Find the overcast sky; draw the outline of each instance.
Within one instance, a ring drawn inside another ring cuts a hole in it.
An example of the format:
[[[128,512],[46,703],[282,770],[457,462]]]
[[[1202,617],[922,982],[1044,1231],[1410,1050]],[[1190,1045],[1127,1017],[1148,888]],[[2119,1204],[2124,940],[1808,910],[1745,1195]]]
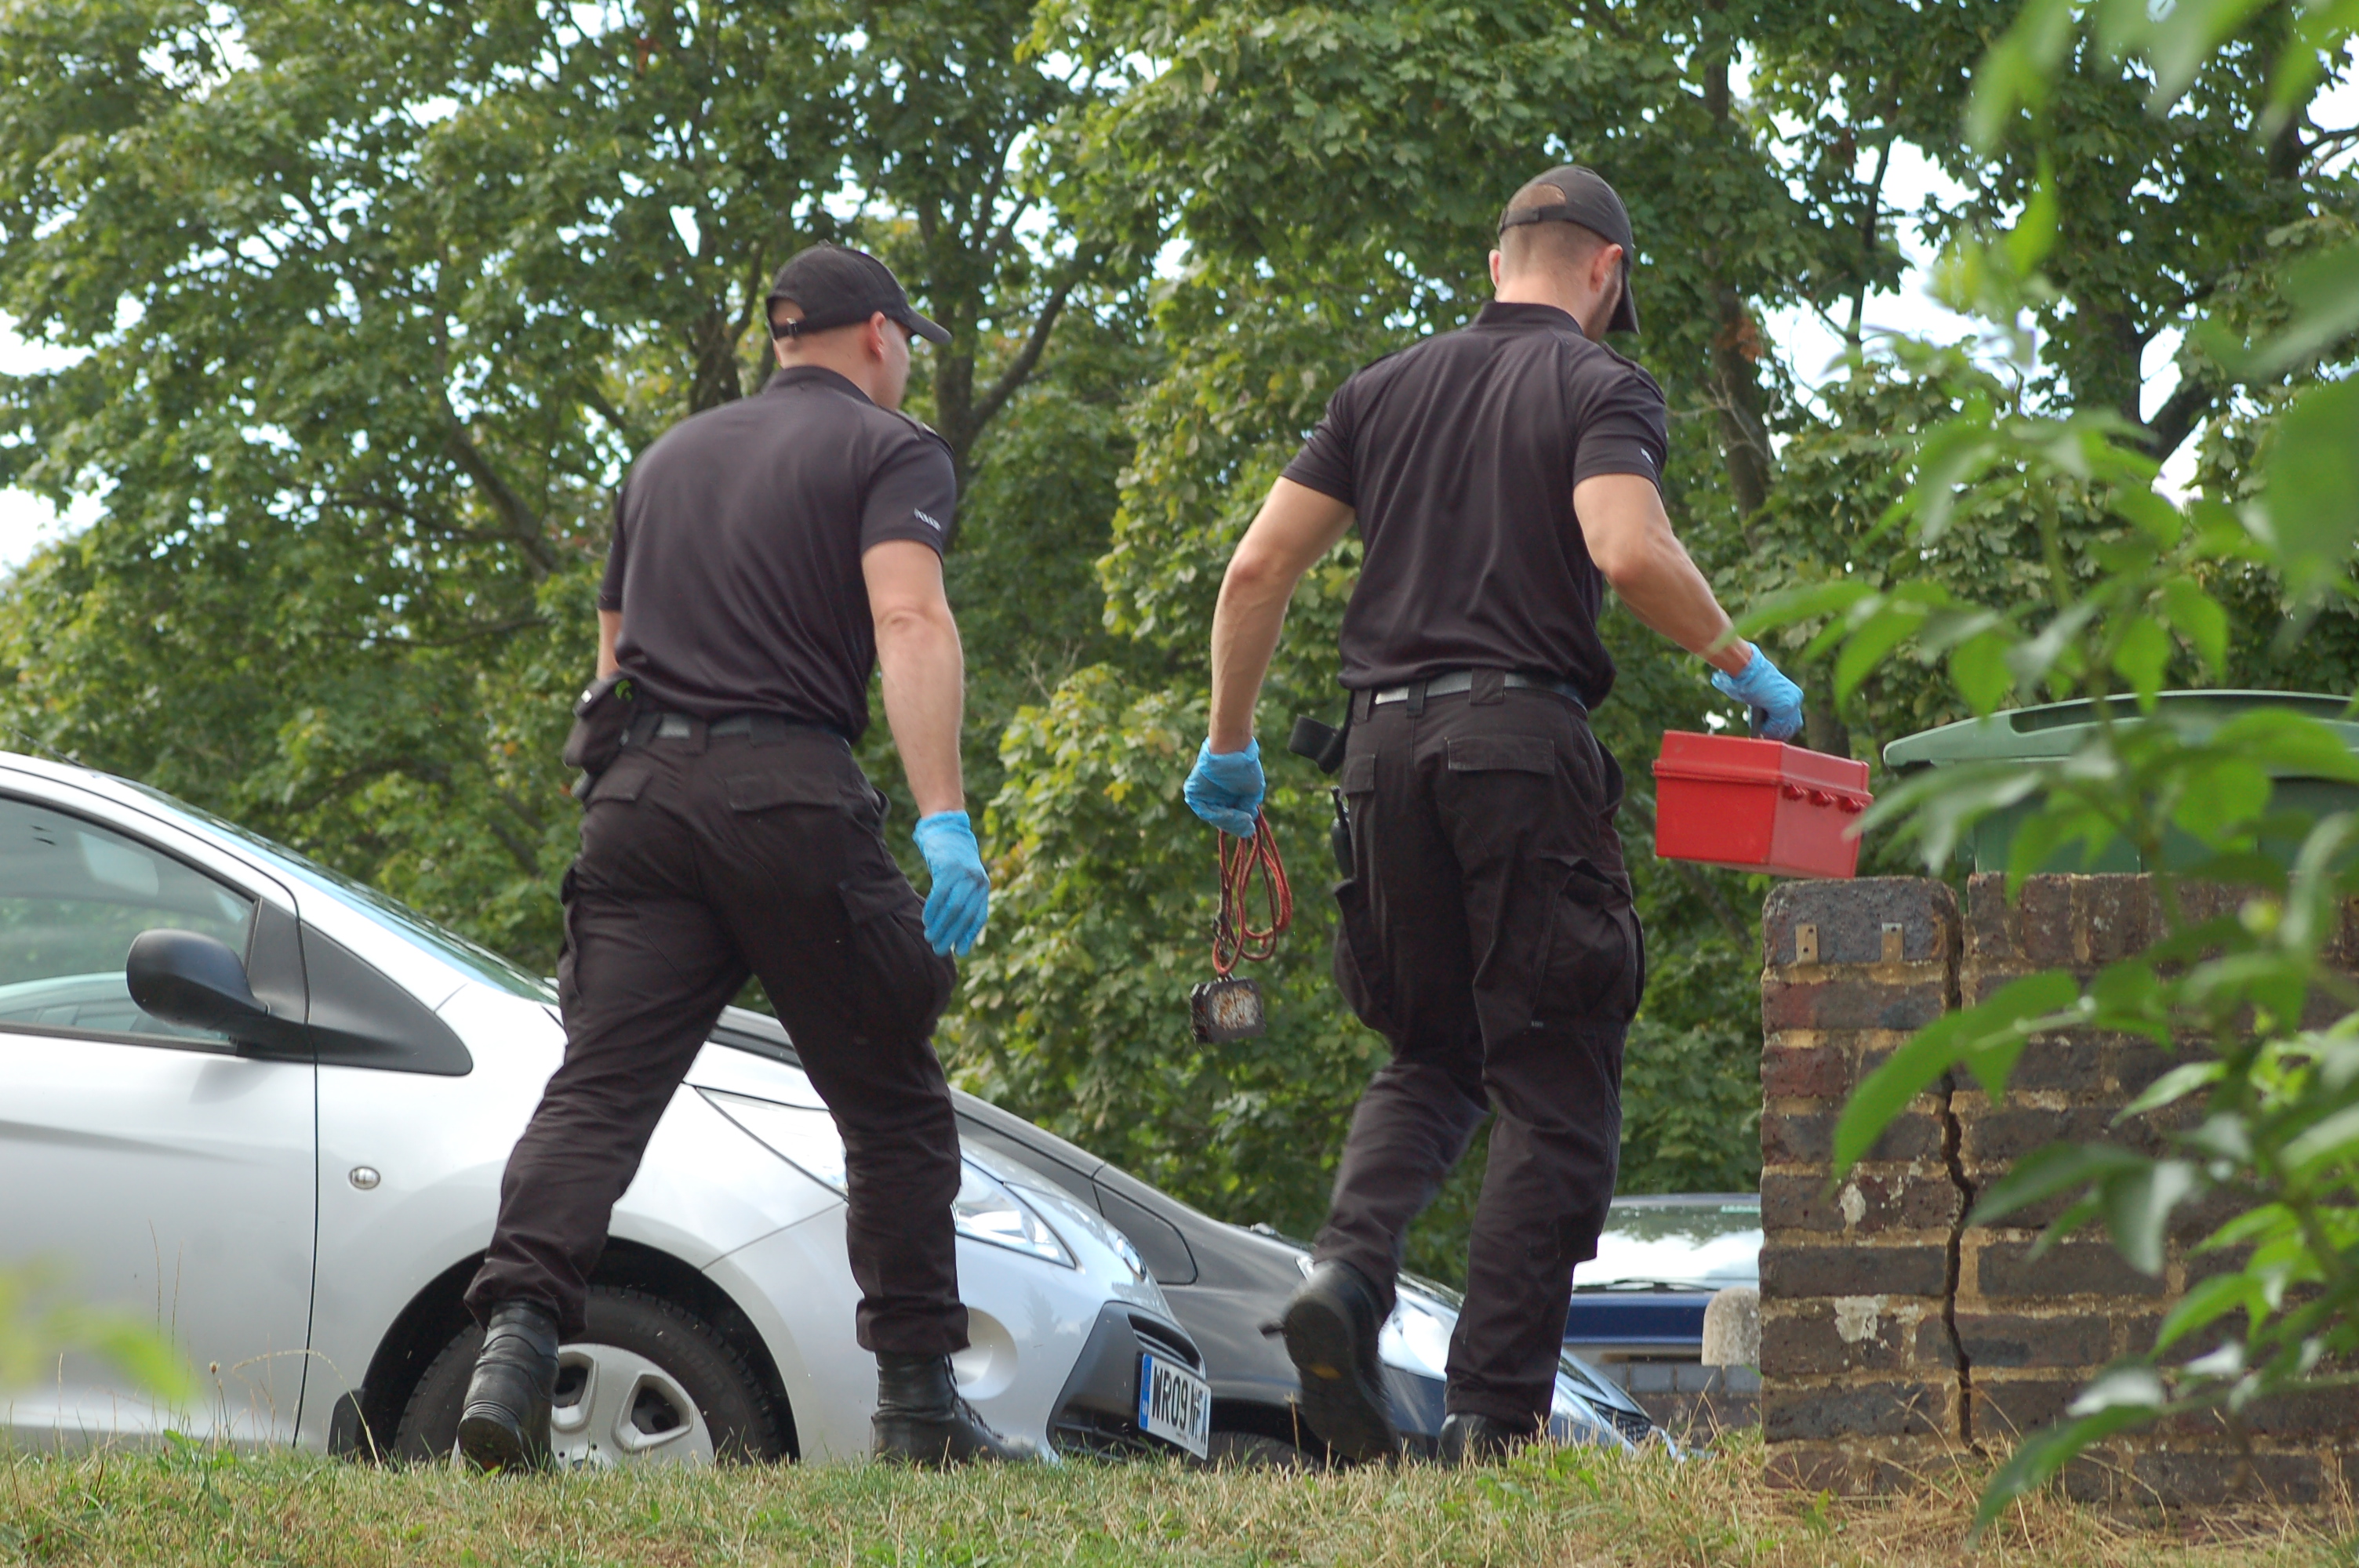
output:
[[[1899,237],[1915,264],[1895,292],[1873,297],[1864,314],[1867,327],[1949,341],[1975,333],[1976,324],[1948,312],[1925,294],[1927,249],[1906,224]],[[99,514],[100,502],[84,496],[61,516],[46,501],[19,490],[0,489],[0,574],[16,568],[41,543],[83,524]],[[1767,324],[1768,333],[1805,388],[1820,384],[1841,352],[1841,340],[1806,309],[1777,313]],[[1938,170],[1904,144],[1897,152],[1887,182],[1887,200],[1897,211],[1914,211],[1927,196],[1952,189]],[[19,373],[58,367],[75,356],[18,339],[7,316],[0,315],[0,373]],[[2147,350],[2145,406],[2150,414],[2176,385],[2176,330],[2159,334]],[[2346,79],[2319,95],[2312,111],[2315,122],[2333,127],[2359,122],[2359,80]],[[2191,440],[2165,470],[2165,482],[2191,474],[2194,446]]]

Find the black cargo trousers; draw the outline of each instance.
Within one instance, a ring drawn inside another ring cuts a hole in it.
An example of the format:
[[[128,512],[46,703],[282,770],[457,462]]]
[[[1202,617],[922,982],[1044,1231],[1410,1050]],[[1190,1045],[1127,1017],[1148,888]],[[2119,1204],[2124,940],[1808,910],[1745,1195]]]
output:
[[[1478,672],[1471,693],[1375,705],[1357,693],[1342,780],[1351,818],[1353,876],[1342,884],[1334,973],[1347,1001],[1394,1049],[1356,1107],[1316,1255],[1348,1262],[1377,1283],[1389,1312],[1406,1229],[1464,1152],[1487,1108],[1497,1115],[1470,1245],[1467,1291],[1449,1353],[1446,1408],[1532,1428],[1549,1414],[1575,1264],[1593,1258],[1615,1182],[1624,1037],[1644,986],[1644,948],[1613,817],[1622,796],[1622,774],[1574,702],[1548,690],[1506,688],[1497,672]]]
[[[554,1310],[566,1336],[582,1333],[588,1278],[604,1247],[613,1207],[633,1179],[653,1131],[723,1007],[757,975],[843,1138],[848,1182],[847,1252],[862,1300],[855,1314],[859,1344],[872,1351],[943,1355],[967,1346],[967,1313],[960,1302],[951,1206],[961,1184],[961,1154],[951,1100],[929,1037],[954,982],[954,966],[926,945],[920,901],[881,839],[885,804],[835,733],[771,721],[752,734],[710,736],[701,721],[626,750],[598,779],[586,802],[580,855],[564,879],[565,939],[559,975],[567,1050],[506,1168],[496,1232],[465,1301],[479,1322],[504,1300],[528,1299]]]

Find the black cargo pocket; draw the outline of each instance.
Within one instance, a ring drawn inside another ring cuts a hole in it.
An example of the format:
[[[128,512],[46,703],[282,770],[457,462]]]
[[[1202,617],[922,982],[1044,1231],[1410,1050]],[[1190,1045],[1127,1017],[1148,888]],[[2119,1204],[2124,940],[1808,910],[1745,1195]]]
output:
[[[1332,974],[1341,995],[1365,1025],[1390,1038],[1395,1029],[1389,973],[1384,963],[1377,932],[1363,884],[1356,879],[1345,879],[1333,889],[1340,913],[1334,945]]]
[[[1643,985],[1642,939],[1628,894],[1588,860],[1544,857],[1542,866],[1563,872],[1550,907],[1545,963],[1533,999],[1529,1028],[1542,1029],[1585,1022],[1626,1023],[1635,1014]]]
[[[634,803],[640,797],[653,774],[654,765],[644,758],[629,757],[614,762],[597,776],[584,801],[584,806],[606,803]]]
[[[733,813],[755,814],[785,806],[844,809],[853,804],[844,781],[837,776],[799,770],[742,773],[723,780],[724,794]]]
[[[1551,775],[1555,773],[1555,752],[1551,741],[1544,736],[1502,734],[1457,737],[1447,741],[1447,766],[1451,773],[1515,772]]]
[[[934,952],[924,938],[923,904],[908,881],[897,871],[852,879],[838,885],[849,925],[846,980],[854,989],[853,1014],[860,1035],[884,1044],[928,1037],[949,999],[956,970],[950,959]]]

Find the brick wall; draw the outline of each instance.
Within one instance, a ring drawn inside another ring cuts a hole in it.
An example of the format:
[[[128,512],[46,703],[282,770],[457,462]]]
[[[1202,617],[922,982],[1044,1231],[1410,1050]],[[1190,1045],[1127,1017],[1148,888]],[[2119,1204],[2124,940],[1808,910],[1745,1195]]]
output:
[[[1975,1196],[2023,1153],[2060,1140],[2115,1140],[2158,1152],[2168,1129],[2148,1119],[2114,1128],[2114,1114],[2174,1060],[2145,1039],[2076,1033],[2033,1039],[2021,1059],[2006,1102],[1994,1106],[1968,1076],[1920,1096],[1841,1186],[1830,1189],[1832,1129],[1848,1091],[1918,1027],[2032,970],[2063,964],[2086,974],[2145,946],[2157,930],[2148,881],[2140,876],[2033,877],[2010,908],[1996,876],[1972,879],[1963,914],[1947,885],[1911,878],[1788,883],[1773,892],[1765,911],[1761,1411],[1773,1480],[1846,1493],[1889,1489],[1948,1468],[1960,1455],[2004,1454],[2018,1434],[2053,1422],[2098,1368],[2147,1346],[2169,1303],[2212,1265],[2187,1250],[2221,1216],[2208,1209],[2182,1212],[2161,1279],[2131,1271],[2096,1230],[2031,1260],[2028,1249],[2055,1206],[1999,1228],[1964,1226]],[[2307,1501],[2358,1478],[2359,1397],[2299,1400],[2249,1414],[2240,1433],[2210,1416],[2118,1442],[2069,1477],[2077,1493],[2128,1500],[2202,1503],[2254,1492]],[[2335,957],[2351,967],[2359,934],[2344,931]]]

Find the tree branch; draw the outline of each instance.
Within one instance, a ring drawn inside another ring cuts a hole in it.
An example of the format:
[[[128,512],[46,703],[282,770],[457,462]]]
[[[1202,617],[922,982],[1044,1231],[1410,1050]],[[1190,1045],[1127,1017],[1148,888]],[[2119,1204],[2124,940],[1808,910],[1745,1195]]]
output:
[[[557,562],[545,539],[542,522],[538,514],[510,487],[483,454],[454,411],[450,411],[446,443],[456,462],[486,498],[506,526],[504,535],[525,554],[536,578],[546,578],[556,569]]]
[[[2214,401],[2214,392],[2194,380],[2184,380],[2145,427],[2147,432],[2144,442],[2149,454],[2159,461],[2171,457],[2206,416]]]
[[[978,404],[973,425],[978,430],[990,422],[1010,397],[1029,379],[1041,356],[1055,324],[1076,281],[1070,270],[1042,308],[1023,347],[997,378]]]

